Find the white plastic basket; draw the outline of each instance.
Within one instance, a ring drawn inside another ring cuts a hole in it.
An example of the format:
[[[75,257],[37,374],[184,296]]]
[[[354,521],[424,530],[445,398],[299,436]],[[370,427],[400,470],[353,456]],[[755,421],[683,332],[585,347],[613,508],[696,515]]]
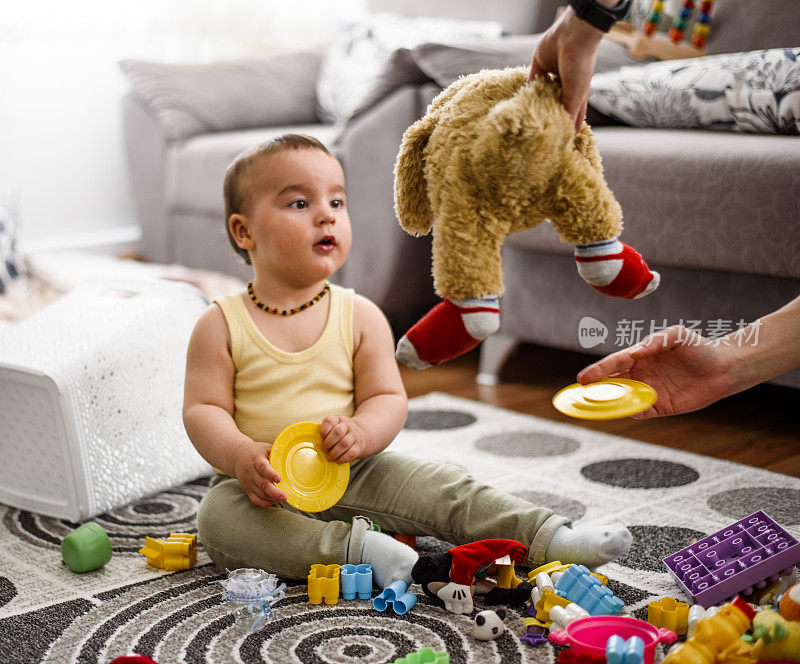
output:
[[[18,324],[0,327],[0,501],[14,507],[76,522],[211,472],[209,465],[196,453],[183,428],[181,414],[186,351],[191,330],[208,303],[200,291],[186,284],[156,281],[86,282],[34,316]]]

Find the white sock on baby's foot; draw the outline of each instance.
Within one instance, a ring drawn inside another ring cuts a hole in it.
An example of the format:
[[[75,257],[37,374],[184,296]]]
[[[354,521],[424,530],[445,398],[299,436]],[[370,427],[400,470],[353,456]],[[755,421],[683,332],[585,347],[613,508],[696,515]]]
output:
[[[545,561],[549,562],[558,560],[564,563],[578,563],[592,568],[613,561],[628,552],[632,542],[632,534],[622,523],[602,526],[581,526],[574,528],[560,526],[553,535],[548,545],[545,555]]]
[[[397,580],[404,580],[409,587],[412,583],[411,571],[418,558],[416,551],[409,546],[385,534],[375,531],[369,530],[365,532],[361,555],[361,562],[372,565],[374,583],[381,588],[385,588]]]

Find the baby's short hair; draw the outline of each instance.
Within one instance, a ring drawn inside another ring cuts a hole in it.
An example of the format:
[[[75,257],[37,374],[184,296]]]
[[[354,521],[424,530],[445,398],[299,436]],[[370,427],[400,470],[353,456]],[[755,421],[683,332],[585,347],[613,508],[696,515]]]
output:
[[[234,250],[249,266],[251,262],[248,251],[237,245],[228,225],[230,218],[233,214],[244,214],[251,201],[250,197],[253,171],[255,165],[261,158],[291,149],[318,149],[330,155],[330,151],[317,139],[305,134],[288,133],[269,140],[246,150],[239,154],[228,167],[225,175],[223,188],[225,207],[225,222],[228,239]]]

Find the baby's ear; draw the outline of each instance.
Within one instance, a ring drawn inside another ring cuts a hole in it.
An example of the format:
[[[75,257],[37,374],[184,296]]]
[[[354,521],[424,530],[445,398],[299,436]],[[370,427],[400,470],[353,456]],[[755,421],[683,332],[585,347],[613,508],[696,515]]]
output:
[[[246,250],[252,249],[254,245],[249,229],[247,218],[243,215],[236,213],[229,217],[228,226],[232,236],[239,247]]]

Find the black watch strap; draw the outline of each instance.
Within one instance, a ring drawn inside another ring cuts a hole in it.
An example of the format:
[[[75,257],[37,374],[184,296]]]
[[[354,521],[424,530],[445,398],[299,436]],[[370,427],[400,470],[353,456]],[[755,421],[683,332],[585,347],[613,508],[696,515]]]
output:
[[[570,4],[578,17],[598,29],[604,32],[608,32],[613,24],[617,21],[625,17],[628,11],[632,0],[621,0],[616,6],[609,8],[601,5],[595,0],[568,0]]]

